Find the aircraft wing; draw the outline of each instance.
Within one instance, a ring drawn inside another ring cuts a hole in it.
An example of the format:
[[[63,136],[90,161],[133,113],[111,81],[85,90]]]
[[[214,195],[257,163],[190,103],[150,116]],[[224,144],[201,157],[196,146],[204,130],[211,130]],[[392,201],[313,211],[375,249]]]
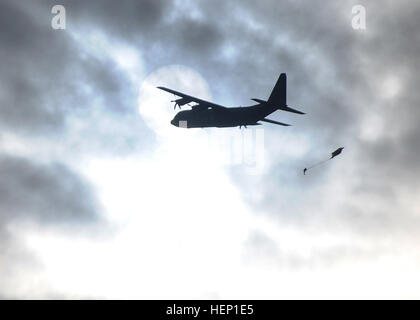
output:
[[[205,107],[205,106],[213,108],[221,108],[225,109],[226,107],[217,104],[204,100],[185,94],[168,88],[159,86],[158,88],[162,90],[166,91],[182,98],[178,100],[182,103],[179,105],[183,105],[187,103],[194,102],[198,103],[201,106]]]
[[[290,124],[288,124],[272,120],[264,118],[264,119],[259,120],[262,121],[275,124],[283,126],[290,126]]]

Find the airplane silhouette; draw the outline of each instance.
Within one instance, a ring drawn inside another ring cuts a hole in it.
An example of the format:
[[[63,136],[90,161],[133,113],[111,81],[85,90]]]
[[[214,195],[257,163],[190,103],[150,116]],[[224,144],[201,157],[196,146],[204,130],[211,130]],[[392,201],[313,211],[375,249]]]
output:
[[[291,126],[288,124],[268,119],[266,117],[277,110],[281,110],[298,114],[304,114],[306,113],[288,107],[286,101],[286,88],[287,78],[285,73],[281,73],[267,101],[255,98],[251,99],[259,104],[246,107],[241,107],[229,108],[210,102],[164,87],[156,87],[162,90],[172,93],[182,98],[171,101],[175,103],[174,108],[183,106],[192,102],[197,103],[190,108],[192,109],[178,112],[170,123],[176,127],[192,128],[217,127],[231,127],[253,125],[262,125],[258,121],[266,122],[283,126]]]

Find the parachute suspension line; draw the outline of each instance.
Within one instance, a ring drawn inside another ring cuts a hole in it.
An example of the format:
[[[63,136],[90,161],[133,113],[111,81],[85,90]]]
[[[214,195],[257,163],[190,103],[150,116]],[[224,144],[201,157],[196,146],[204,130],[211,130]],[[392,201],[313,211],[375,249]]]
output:
[[[332,159],[333,158],[330,158],[326,159],[315,164],[311,166],[304,168],[303,172],[304,176],[308,170],[320,165],[321,165]]]
[[[307,167],[308,170],[324,163],[332,159],[333,158],[328,158],[328,159],[321,161],[309,167]]]

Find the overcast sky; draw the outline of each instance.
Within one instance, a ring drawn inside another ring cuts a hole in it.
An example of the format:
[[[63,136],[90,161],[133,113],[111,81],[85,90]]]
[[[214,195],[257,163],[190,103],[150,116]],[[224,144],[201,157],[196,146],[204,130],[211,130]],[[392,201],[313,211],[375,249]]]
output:
[[[246,299],[317,298],[420,298],[420,202],[420,152],[419,102],[420,3],[413,1],[227,1],[223,0],[62,1],[1,0],[0,11],[0,297],[11,298]],[[174,96],[155,88],[162,85],[227,106],[252,105],[250,98],[267,99],[281,71],[288,74],[288,105],[308,113],[303,116],[278,111],[269,118],[294,125],[286,128],[270,124],[248,129],[185,129],[173,127],[169,122],[176,113],[170,101]],[[66,8],[66,30],[52,29],[52,7],[58,3]],[[352,28],[352,7],[359,4],[366,8],[366,30]],[[334,149],[344,146],[343,154],[303,175],[302,169],[327,158]]]

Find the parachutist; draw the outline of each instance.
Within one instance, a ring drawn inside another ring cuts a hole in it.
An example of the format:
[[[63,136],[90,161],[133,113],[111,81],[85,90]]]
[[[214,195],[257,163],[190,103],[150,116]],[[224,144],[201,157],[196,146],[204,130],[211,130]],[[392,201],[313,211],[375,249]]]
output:
[[[345,147],[341,147],[331,153],[331,157],[330,158],[317,163],[307,168],[304,168],[303,173],[305,175],[306,175],[306,171],[312,168],[322,164],[332,159],[341,153],[344,148]]]

